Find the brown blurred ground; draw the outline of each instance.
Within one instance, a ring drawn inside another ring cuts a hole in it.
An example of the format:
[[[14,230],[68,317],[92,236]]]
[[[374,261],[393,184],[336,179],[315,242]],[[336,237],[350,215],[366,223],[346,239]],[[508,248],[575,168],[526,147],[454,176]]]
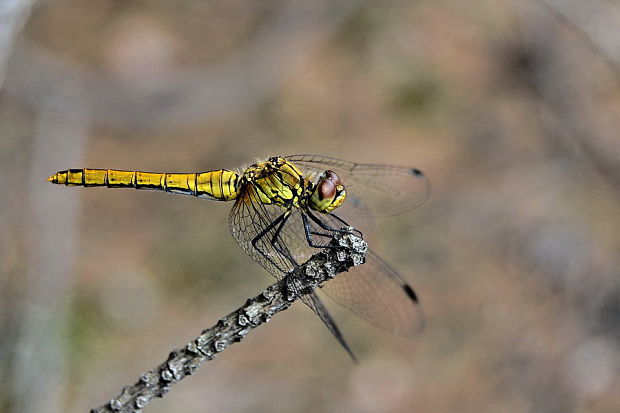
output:
[[[236,167],[270,155],[318,153],[350,160],[410,165],[423,169],[434,187],[430,201],[416,211],[380,222],[373,240],[376,249],[415,286],[427,315],[427,329],[417,339],[405,340],[380,331],[335,308],[338,320],[363,362],[356,367],[311,312],[299,305],[272,320],[146,409],[151,412],[620,412],[620,143],[620,69],[592,37],[558,13],[529,1],[264,1],[63,1],[41,3],[33,12],[11,58],[0,102],[0,363],[0,412],[85,411],[108,400],[147,369],[273,281],[236,246],[226,227],[229,205],[149,192],[54,187],[45,183],[47,175],[69,166],[187,172]]]

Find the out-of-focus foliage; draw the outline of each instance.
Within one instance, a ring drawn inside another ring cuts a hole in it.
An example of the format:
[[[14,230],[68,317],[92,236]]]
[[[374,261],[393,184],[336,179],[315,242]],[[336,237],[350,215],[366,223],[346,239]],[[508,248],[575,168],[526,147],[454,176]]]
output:
[[[10,59],[0,103],[0,261],[0,412],[85,411],[107,400],[149,368],[272,281],[268,274],[246,257],[227,232],[228,205],[151,192],[55,187],[45,183],[47,175],[70,166],[186,172],[239,167],[272,154],[318,153],[350,160],[410,165],[422,169],[433,183],[431,201],[413,212],[379,221],[370,242],[417,289],[427,316],[427,329],[412,341],[387,334],[334,307],[335,314],[362,361],[355,367],[312,313],[300,305],[279,316],[147,408],[151,411],[344,412],[612,412],[620,410],[620,153],[620,69],[606,51],[615,39],[599,25],[596,38],[571,18],[570,2],[513,0],[457,1],[110,1],[61,0],[36,7]],[[607,9],[620,13],[620,6],[606,4]],[[600,24],[614,19],[608,12]]]

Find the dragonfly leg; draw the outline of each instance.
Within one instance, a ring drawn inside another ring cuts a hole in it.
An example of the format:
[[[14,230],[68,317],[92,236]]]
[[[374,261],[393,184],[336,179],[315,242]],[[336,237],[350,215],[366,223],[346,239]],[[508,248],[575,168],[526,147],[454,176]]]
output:
[[[290,216],[291,212],[289,210],[284,213],[274,220],[257,235],[252,239],[251,244],[254,249],[255,249],[277,268],[286,273],[288,270],[284,269],[259,247],[258,242],[272,230],[277,227],[277,228],[270,242],[279,254],[287,259],[295,268],[299,265],[291,256],[291,254],[286,251],[282,247],[277,241],[277,239],[284,225]]]
[[[283,228],[291,214],[291,210],[287,210],[281,217],[283,217],[274,234],[271,240],[271,244],[276,250],[280,254],[285,257],[294,267],[298,267],[299,265],[291,255],[289,251],[286,250],[286,246],[281,245],[278,241],[281,232]]]
[[[333,239],[334,237],[333,232],[342,233],[347,233],[345,234],[355,233],[359,236],[362,236],[361,232],[357,230],[351,231],[344,230],[335,228],[328,226],[310,213],[310,216],[321,228],[332,233],[326,233],[314,231],[311,229],[309,221],[305,214],[302,214],[302,218],[306,239],[309,246],[315,248],[337,248],[337,246],[332,245],[318,244],[313,240],[313,235],[326,238]],[[339,218],[337,219],[342,222],[347,226],[345,222]],[[334,216],[332,213],[330,216]]]
[[[309,210],[305,211],[311,219],[318,225],[323,229],[327,231],[343,233],[347,234],[354,233],[359,236],[362,236],[362,234],[359,230],[355,229],[352,231],[347,229],[335,228],[328,225],[323,221],[316,216]],[[335,214],[329,214],[329,216],[334,218],[338,221],[343,224],[343,227],[349,228],[351,226]]]
[[[284,214],[280,216],[281,220],[271,240],[271,243],[275,248],[277,243],[276,241],[284,225],[288,219],[291,214],[291,210],[287,210]]]
[[[313,235],[325,237],[333,239],[333,235],[330,234],[320,233],[312,230],[309,223],[306,215],[302,213],[302,219],[304,227],[304,230],[307,242],[310,247],[317,248],[335,248],[335,246],[329,245],[316,244],[312,237]]]
[[[344,227],[351,227],[349,224],[337,215],[332,213],[329,214],[329,215],[334,218],[342,224],[343,224]],[[357,229],[354,230],[354,231],[357,235],[361,237],[363,235],[362,232]],[[345,231],[348,232],[350,231]]]

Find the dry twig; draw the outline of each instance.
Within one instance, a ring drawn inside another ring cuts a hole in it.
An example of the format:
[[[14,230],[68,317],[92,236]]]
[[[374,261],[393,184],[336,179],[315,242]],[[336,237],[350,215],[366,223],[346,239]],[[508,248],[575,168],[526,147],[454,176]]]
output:
[[[206,362],[212,359],[230,345],[241,340],[254,328],[268,321],[277,313],[286,309],[301,296],[293,291],[310,292],[332,278],[354,266],[364,263],[367,246],[364,240],[358,236],[347,233],[335,237],[331,244],[332,248],[327,248],[316,254],[281,280],[271,285],[258,295],[248,300],[240,308],[219,320],[215,326],[206,330],[183,348],[172,351],[164,363],[142,375],[134,385],[123,388],[121,394],[103,406],[93,409],[91,413],[126,413],[141,411],[154,397],[161,397],[168,392],[173,384],[194,373]]]

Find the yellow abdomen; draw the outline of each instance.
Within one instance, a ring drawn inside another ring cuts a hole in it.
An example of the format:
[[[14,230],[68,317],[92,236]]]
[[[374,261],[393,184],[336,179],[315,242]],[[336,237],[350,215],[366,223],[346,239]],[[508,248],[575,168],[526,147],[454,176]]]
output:
[[[239,189],[237,185],[239,176],[230,170],[217,170],[199,173],[156,173],[136,171],[130,171],[95,169],[84,169],[71,169],[58,172],[48,178],[49,182],[71,186],[103,186],[111,188],[128,188],[158,190],[167,192],[185,194],[214,200],[229,201],[237,198]]]

